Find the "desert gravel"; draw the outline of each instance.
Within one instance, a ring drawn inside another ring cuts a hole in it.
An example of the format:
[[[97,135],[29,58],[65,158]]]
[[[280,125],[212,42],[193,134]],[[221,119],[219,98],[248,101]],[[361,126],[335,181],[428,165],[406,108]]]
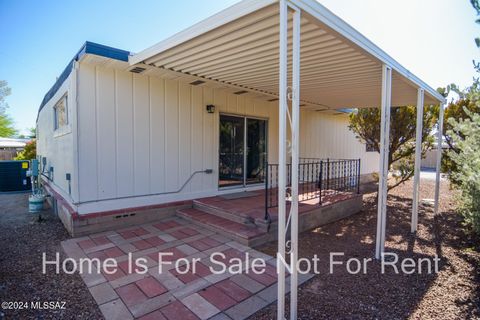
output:
[[[0,302],[9,302],[65,302],[65,310],[35,310],[31,308],[19,310],[0,310],[0,318],[11,319],[103,319],[99,309],[82,280],[78,274],[69,275],[64,273],[57,274],[50,268],[47,274],[42,274],[42,255],[44,251],[49,259],[54,259],[56,251],[60,253],[62,261],[65,256],[60,246],[60,242],[70,237],[60,220],[49,211],[42,212],[43,222],[37,222],[36,216],[28,213],[28,194],[0,194]]]
[[[463,233],[460,218],[455,211],[455,203],[447,182],[443,180],[441,188],[441,199],[440,214],[434,217],[432,207],[425,203],[420,206],[419,227],[416,237],[410,233],[411,183],[400,186],[389,195],[386,251],[398,253],[400,257],[432,257],[436,254],[441,257],[438,274],[395,274],[388,268],[386,274],[381,274],[378,261],[367,263],[367,274],[349,275],[343,266],[334,269],[334,273],[329,275],[328,264],[329,252],[345,252],[344,262],[349,258],[372,258],[374,253],[376,220],[376,193],[365,194],[363,211],[349,218],[300,234],[300,257],[312,257],[316,253],[320,259],[320,274],[299,288],[299,319],[480,319],[480,252],[478,239]],[[51,258],[58,252],[64,257],[59,243],[69,237],[61,222],[49,211],[43,213],[44,221],[39,223],[27,210],[27,194],[1,194],[0,202],[0,301],[66,301],[66,310],[0,310],[0,319],[103,319],[99,309],[79,276],[53,273],[42,274],[41,256],[44,251]],[[251,319],[276,319],[276,305],[273,304],[254,315]],[[433,198],[433,181],[422,180],[420,198]],[[259,248],[265,252],[273,255],[276,251],[276,242]]]
[[[349,275],[343,267],[334,268],[334,274],[329,274],[328,266],[329,252],[345,252],[345,259],[335,258],[345,261],[349,258],[373,258],[375,246],[376,218],[376,193],[365,195],[363,211],[351,217],[302,234],[299,238],[299,256],[312,258],[315,253],[320,259],[320,273],[299,289],[298,319],[480,319],[480,258],[478,238],[464,234],[461,225],[461,219],[455,211],[454,191],[450,190],[447,180],[442,180],[440,214],[434,216],[432,207],[424,202],[420,207],[418,231],[416,237],[410,233],[412,184],[409,182],[393,190],[388,200],[388,210],[386,252],[395,252],[402,258],[433,257],[436,253],[440,258],[438,274],[396,274],[387,267],[385,275],[380,273],[380,262],[370,262],[367,274]],[[434,195],[434,181],[421,179],[420,199],[432,199]],[[252,319],[276,319],[276,305],[273,304],[250,318]],[[276,251],[276,242],[262,246],[259,250],[273,255]]]

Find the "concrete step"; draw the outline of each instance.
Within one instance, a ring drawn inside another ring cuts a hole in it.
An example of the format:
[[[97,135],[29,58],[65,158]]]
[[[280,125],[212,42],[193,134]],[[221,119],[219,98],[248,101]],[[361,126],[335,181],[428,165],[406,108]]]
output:
[[[228,220],[248,226],[255,227],[255,220],[249,217],[233,213],[213,205],[207,204],[202,202],[202,200],[193,200],[193,208],[194,208]]]
[[[246,226],[245,224],[239,223],[199,209],[197,208],[187,208],[187,209],[176,210],[178,216],[183,218],[197,225],[218,233],[247,246],[254,247],[272,240],[275,236],[275,234],[271,232],[269,233],[255,226]]]

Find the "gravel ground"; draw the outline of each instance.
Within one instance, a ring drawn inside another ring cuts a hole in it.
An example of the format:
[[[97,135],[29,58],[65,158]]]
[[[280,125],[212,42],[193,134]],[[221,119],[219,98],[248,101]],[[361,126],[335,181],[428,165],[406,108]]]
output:
[[[366,195],[364,199],[364,210],[354,216],[299,235],[299,256],[310,258],[316,253],[320,260],[319,274],[299,288],[298,313],[300,319],[476,319],[480,319],[480,259],[479,240],[464,234],[461,229],[461,220],[455,212],[454,192],[450,190],[446,181],[442,181],[440,214],[434,216],[432,207],[422,204],[420,208],[418,232],[416,237],[410,233],[410,222],[412,186],[411,181],[393,190],[388,200],[388,211],[386,252],[396,252],[402,258],[432,257],[436,254],[440,257],[439,272],[431,274],[395,274],[389,267],[382,275],[379,262],[370,262],[367,266],[367,274],[352,275],[347,273],[344,266],[335,267],[333,274],[329,274],[329,252],[345,252],[345,258],[335,258],[344,262],[352,257],[361,259],[373,257],[375,246],[376,214],[376,193]],[[432,199],[434,192],[434,181],[422,180],[420,193],[421,199]],[[276,305],[274,304],[251,317],[251,319],[276,319]],[[276,243],[271,243],[258,249],[269,254],[276,253]]]
[[[70,237],[69,236],[60,220],[49,211],[43,211],[42,216],[45,220],[39,223],[35,217],[28,213],[28,194],[0,194],[0,302],[20,301],[29,303],[38,301],[42,302],[53,301],[65,302],[65,310],[34,310],[30,308],[21,310],[5,310],[0,307],[0,319],[99,319],[103,318],[95,302],[78,274],[70,275],[62,273],[56,275],[54,271],[42,275],[42,255],[44,251],[49,259],[54,258],[56,251],[60,253],[62,262],[64,255],[60,246],[60,242]]]
[[[438,274],[396,275],[388,268],[386,274],[381,274],[378,262],[369,262],[366,274],[349,275],[343,266],[336,267],[333,274],[328,273],[329,252],[345,252],[345,262],[349,257],[368,258],[373,257],[376,222],[375,194],[365,195],[365,209],[355,216],[300,235],[300,257],[312,257],[316,253],[320,259],[319,268],[320,274],[299,288],[299,319],[358,319],[362,318],[375,319],[480,319],[480,254],[478,239],[472,239],[461,232],[461,222],[454,210],[453,192],[448,189],[447,183],[443,181],[441,211],[437,218],[433,216],[432,207],[421,205],[417,238],[410,234],[411,183],[407,183],[393,191],[389,199],[386,251],[398,253],[400,257],[432,257],[436,254],[441,257]],[[52,258],[57,251],[64,257],[59,243],[69,237],[60,221],[49,211],[43,213],[44,221],[39,223],[27,211],[27,194],[0,195],[0,301],[66,301],[66,310],[0,310],[0,318],[11,319],[102,319],[99,309],[79,276],[53,273],[42,275],[41,252]],[[252,319],[276,319],[276,306],[272,305],[253,316]],[[422,180],[421,198],[433,198],[433,181]],[[276,253],[276,243],[271,243],[259,249],[270,254]]]

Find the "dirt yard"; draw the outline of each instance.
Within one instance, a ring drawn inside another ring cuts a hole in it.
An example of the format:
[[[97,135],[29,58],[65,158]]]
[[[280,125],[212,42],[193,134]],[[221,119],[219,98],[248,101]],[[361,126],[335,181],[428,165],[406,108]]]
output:
[[[300,234],[300,257],[311,257],[317,253],[320,259],[320,274],[299,289],[299,319],[367,318],[372,319],[471,319],[480,318],[480,258],[478,242],[462,233],[459,218],[455,213],[452,193],[448,188],[447,183],[443,181],[441,214],[433,217],[432,208],[421,204],[417,238],[410,234],[411,183],[394,190],[389,199],[386,251],[398,253],[402,257],[432,257],[436,254],[441,257],[438,274],[395,275],[389,268],[387,274],[380,274],[379,263],[370,263],[367,274],[349,275],[341,265],[333,274],[328,274],[329,251],[345,252],[345,260],[350,257],[363,258],[373,258],[376,222],[375,194],[366,195],[364,211],[348,219]],[[0,195],[0,301],[66,301],[66,309],[57,311],[45,310],[0,310],[0,319],[102,319],[101,313],[79,275],[52,274],[42,275],[41,262],[42,251],[49,256],[62,251],[59,245],[61,241],[69,237],[60,221],[49,212],[43,214],[45,221],[38,223],[32,215],[27,213],[27,194]],[[276,305],[272,305],[254,315],[253,319],[276,319]],[[433,198],[433,181],[422,180],[421,198]],[[272,243],[259,249],[273,255],[276,251],[276,244]]]
[[[58,218],[53,215],[51,211],[46,211],[41,214],[44,221],[38,222],[36,216],[28,213],[28,194],[0,194],[0,302],[33,302],[37,301],[44,302],[54,301],[65,302],[65,310],[34,310],[30,308],[21,310],[0,310],[0,319],[102,319],[102,315],[91,295],[78,274],[71,275],[50,273],[42,275],[42,253],[45,252],[48,257],[54,257],[56,252],[61,253],[61,262],[65,256],[60,246],[60,242],[70,237]]]
[[[300,319],[455,319],[480,319],[480,258],[479,241],[462,233],[460,218],[456,213],[453,192],[449,190],[447,181],[443,180],[441,187],[441,213],[435,217],[433,213],[433,207],[422,204],[420,208],[418,233],[416,237],[410,233],[410,223],[412,188],[411,182],[394,189],[388,200],[388,211],[386,252],[395,252],[401,257],[433,257],[436,253],[440,258],[438,274],[396,274],[388,268],[385,274],[380,273],[380,263],[374,262],[368,266],[367,274],[350,275],[345,270],[345,266],[336,267],[333,274],[329,274],[329,252],[345,252],[345,259],[335,258],[344,261],[351,257],[360,258],[373,258],[375,247],[376,213],[376,193],[365,195],[363,212],[348,219],[301,234],[299,238],[299,256],[312,258],[315,253],[320,259],[320,274],[299,288],[299,299],[298,314]],[[434,181],[422,179],[420,199],[430,199],[434,197]],[[272,305],[255,315],[252,319],[276,319],[276,305]],[[276,243],[271,243],[259,249],[269,254],[276,253]]]

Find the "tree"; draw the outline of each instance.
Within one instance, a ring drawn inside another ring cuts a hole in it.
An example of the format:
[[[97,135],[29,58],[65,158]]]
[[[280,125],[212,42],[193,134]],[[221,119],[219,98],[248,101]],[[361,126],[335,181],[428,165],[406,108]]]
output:
[[[470,0],[471,3],[474,9],[476,10],[477,16],[480,16],[480,4],[478,0]],[[475,69],[478,71],[476,72],[480,72],[480,63],[473,61]],[[478,36],[476,39],[475,37],[475,42],[478,48],[480,48],[480,39]],[[478,24],[480,24],[480,18],[477,18],[475,22]]]
[[[388,186],[388,190],[392,189],[411,178],[414,173],[415,140],[416,134],[416,107],[409,106],[403,107],[392,107],[391,110],[388,167],[394,169],[398,172],[394,183]],[[372,147],[375,151],[380,152],[380,126],[381,112],[379,108],[364,108],[350,114],[350,123],[349,127],[360,141]],[[433,146],[434,137],[430,135],[438,117],[438,106],[424,107],[422,138],[422,155]]]
[[[452,153],[459,153],[460,149],[456,145],[454,141],[454,137],[450,135],[457,121],[468,120],[466,119],[472,120],[471,115],[476,113],[480,113],[480,104],[477,103],[479,100],[474,98],[474,91],[479,89],[472,86],[461,93],[459,100],[450,102],[445,110],[444,119],[444,135],[445,141],[448,146],[448,152],[444,152],[442,158],[442,171],[449,174],[457,170],[455,162],[452,162],[451,157]],[[457,132],[456,135],[461,135],[461,132]]]
[[[8,108],[8,104],[6,102],[6,97],[11,94],[11,90],[8,86],[7,82],[3,80],[0,80],[0,137],[9,137],[14,136],[18,131],[15,129],[13,120],[6,114],[6,109]]]
[[[461,192],[460,203],[461,203],[460,210],[464,218],[465,225],[470,229],[480,235],[480,114],[471,112],[465,107],[464,112],[469,116],[464,119],[457,120],[452,117],[449,121],[452,128],[448,132],[455,146],[456,151],[449,151],[450,160],[455,166],[456,170],[451,173],[451,178],[455,185]]]
[[[451,133],[455,131],[455,138],[459,136],[464,139],[465,137],[461,137],[463,131],[453,130],[455,125],[464,120],[468,120],[472,121],[472,115],[480,112],[480,81],[478,77],[474,77],[472,85],[462,90],[455,84],[451,84],[446,87],[439,90],[446,98],[450,92],[455,92],[458,96],[457,101],[450,102],[445,110],[444,121],[444,133],[445,141],[448,146],[448,152],[444,152],[442,158],[442,171],[448,173],[451,178],[450,180],[455,183],[455,177],[454,173],[458,171],[456,162],[452,161],[451,157],[453,154],[457,154],[462,151],[457,146]],[[480,5],[478,0],[470,0],[470,1],[478,16],[480,16]],[[474,69],[480,74],[480,63],[473,61]],[[476,46],[480,48],[480,38],[476,38],[475,40]],[[480,19],[477,19],[475,23],[480,24]]]
[[[36,128],[34,127],[30,127],[32,128],[28,128],[29,133],[28,137],[33,139],[36,138]]]
[[[35,159],[36,157],[36,141],[34,138],[33,140],[27,143],[23,151],[19,152],[15,160],[28,160]]]

